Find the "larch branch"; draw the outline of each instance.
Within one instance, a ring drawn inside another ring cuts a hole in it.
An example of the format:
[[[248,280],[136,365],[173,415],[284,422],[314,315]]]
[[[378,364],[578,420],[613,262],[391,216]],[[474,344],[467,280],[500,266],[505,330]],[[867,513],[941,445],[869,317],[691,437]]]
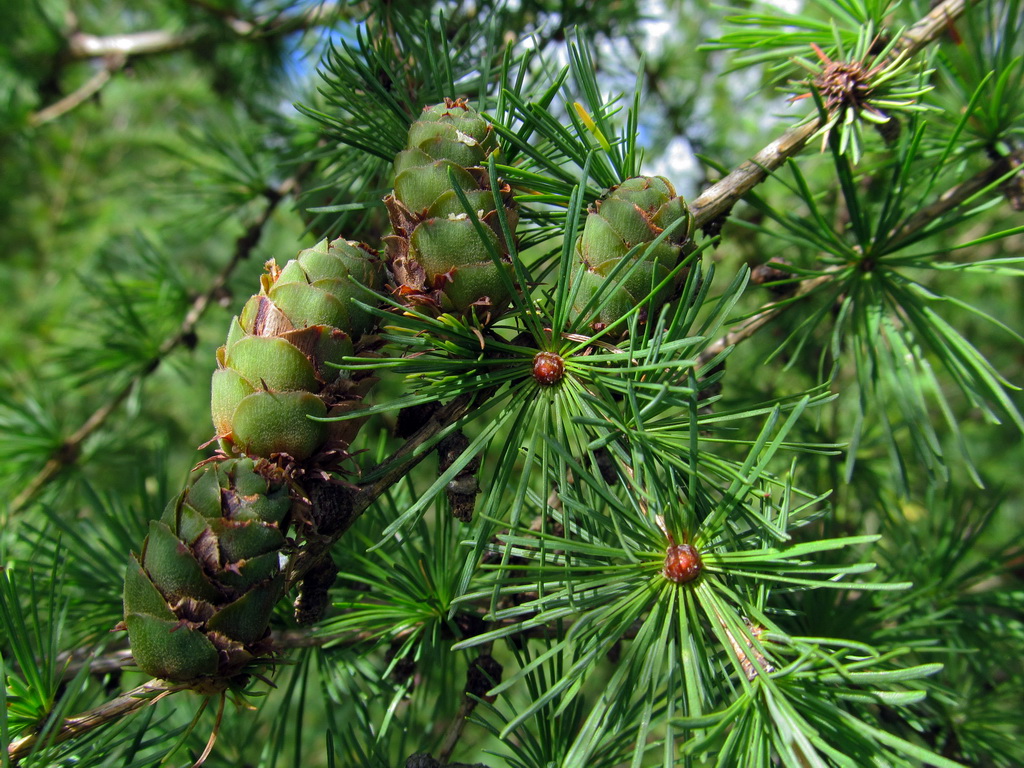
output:
[[[820,119],[816,118],[792,128],[703,192],[693,201],[691,208],[697,228],[727,214],[740,198],[759,184],[791,157],[799,153],[821,125]],[[913,55],[947,31],[949,25],[977,0],[944,0],[903,34],[900,44],[890,54],[894,58],[903,55]]]
[[[51,733],[32,733],[11,742],[8,747],[8,757],[15,764],[41,746],[40,742],[46,745],[61,743],[77,736],[114,722],[143,708],[176,689],[172,684],[157,680],[152,680],[82,714],[64,719],[58,728]]]
[[[820,126],[820,119],[813,119],[788,131],[697,197],[691,206],[696,226],[702,226],[728,214],[736,202],[764,180],[790,158],[800,152]],[[975,0],[944,0],[904,33],[892,56],[913,55],[947,31],[949,27]],[[752,336],[795,302],[794,296],[769,303],[740,326],[711,344],[700,356],[700,363],[705,364],[728,347]],[[968,191],[972,193],[983,187],[993,170],[988,170],[962,185],[960,195],[951,190],[946,197],[920,212],[920,219],[906,222],[901,236],[922,226],[963,199],[962,194]],[[801,281],[796,288],[796,298],[806,295],[832,278],[836,269],[824,274]]]
[[[932,203],[911,215],[897,226],[889,237],[889,249],[894,250],[900,247],[900,241],[912,236],[943,215],[953,210],[985,189],[997,183],[1009,173],[1009,164],[1003,159],[999,159],[966,180],[948,190]],[[759,311],[750,317],[739,326],[710,344],[699,357],[698,367],[706,364],[727,348],[751,337],[759,330],[799,300],[833,279],[845,267],[841,265],[831,267],[821,274],[800,281],[791,295],[763,305]]]

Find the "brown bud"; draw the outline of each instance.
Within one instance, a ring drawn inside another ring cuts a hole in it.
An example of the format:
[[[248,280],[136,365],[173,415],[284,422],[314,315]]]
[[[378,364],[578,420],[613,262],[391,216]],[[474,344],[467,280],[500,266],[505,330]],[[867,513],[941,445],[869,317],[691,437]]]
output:
[[[701,225],[701,230],[706,237],[710,239],[718,236],[721,232],[724,226],[727,221],[732,209],[731,206],[725,212]]]
[[[446,492],[452,515],[461,522],[468,523],[472,521],[475,510],[476,495],[481,491],[474,475],[461,475],[446,485]]]
[[[695,580],[702,572],[702,561],[698,550],[690,544],[673,545],[667,548],[665,562],[662,573],[668,579],[677,584],[683,584]]]
[[[889,119],[883,123],[875,123],[873,124],[876,131],[888,147],[892,147],[899,139],[902,129],[901,122],[897,116],[886,113]]]
[[[475,509],[476,495],[480,493],[480,488],[475,475],[480,466],[480,456],[472,456],[463,468],[446,486],[446,492],[453,516],[462,522],[471,522]],[[437,450],[439,455],[438,474],[443,474],[460,458],[469,445],[469,441],[459,429],[447,436],[439,442]]]
[[[617,467],[616,462],[609,450],[604,447],[599,447],[592,450],[593,462],[597,467],[603,480],[610,485],[618,481]]]
[[[301,625],[306,625],[315,623],[321,619],[326,609],[329,599],[329,589],[334,583],[338,573],[338,568],[331,559],[327,558],[309,570],[304,576],[299,589],[299,593],[294,603],[294,614],[296,622]]]
[[[564,359],[556,353],[541,351],[535,356],[533,366],[533,376],[538,383],[544,386],[550,386],[560,382],[564,375]]]
[[[438,468],[439,475],[448,470],[462,455],[471,443],[461,430],[456,430],[439,441],[437,449],[439,459]],[[480,467],[480,459],[477,455],[465,466],[464,471],[474,472]]]

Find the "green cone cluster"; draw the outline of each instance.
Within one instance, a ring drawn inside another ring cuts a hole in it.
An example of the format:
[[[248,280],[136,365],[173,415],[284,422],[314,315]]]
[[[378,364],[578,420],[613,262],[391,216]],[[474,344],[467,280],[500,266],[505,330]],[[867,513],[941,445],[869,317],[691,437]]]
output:
[[[373,317],[351,300],[367,301],[366,287],[378,292],[383,286],[383,263],[370,248],[341,239],[302,251],[282,268],[269,261],[260,293],[252,297],[232,322],[225,345],[217,351],[218,367],[212,382],[212,414],[222,450],[230,457],[208,463],[158,521],[152,521],[140,555],[131,559],[125,576],[124,620],[136,664],[150,675],[191,685],[216,687],[271,650],[268,628],[271,612],[285,590],[279,555],[285,543],[283,526],[296,519],[304,493],[296,484],[304,468],[329,469],[354,436],[358,422],[340,422],[340,427],[310,420],[357,407],[372,378],[357,381],[330,363],[352,353],[360,338],[372,329]]]
[[[456,194],[450,178],[450,173],[464,192],[483,227],[486,241],[506,263],[510,248],[503,235],[486,165],[488,156],[498,147],[492,126],[463,101],[447,100],[443,103],[425,108],[420,118],[411,125],[406,149],[396,155],[394,192],[385,199],[394,233],[386,239],[389,266],[395,278],[396,295],[408,306],[432,313],[468,314],[475,309],[479,315],[501,313],[510,299],[501,271]],[[519,219],[509,187],[502,184],[500,198],[511,232]],[[510,261],[503,270],[511,276]]]
[[[336,415],[356,402],[360,385],[330,363],[353,353],[353,344],[372,327],[372,317],[351,300],[367,301],[367,294],[359,285],[379,291],[383,284],[383,264],[372,249],[340,238],[328,244],[327,239],[301,253],[280,269],[270,261],[260,293],[252,297],[232,322],[225,345],[217,351],[218,367],[212,382],[212,413],[216,433],[226,454],[269,458],[278,453],[298,462],[327,451],[344,447],[351,439],[352,422],[340,422],[339,428],[307,418]]]
[[[268,462],[237,459],[206,464],[188,488],[169,504],[161,520],[152,522],[140,556],[133,556],[126,571],[124,594],[124,620],[136,664],[149,675],[173,681],[194,682],[207,678],[228,678],[270,650],[268,626],[271,613],[283,591],[284,581],[278,553],[284,543],[282,528],[292,506],[289,490]]]
[[[599,302],[610,299],[603,308],[589,319],[593,330],[599,331],[618,320],[642,301],[658,283],[665,279],[689,251],[692,217],[684,199],[676,194],[670,182],[661,176],[629,178],[596,203],[587,216],[583,232],[576,244],[576,258],[584,267],[573,307],[578,315],[598,290],[603,292]],[[661,289],[640,311],[640,322],[645,321],[649,311],[656,311],[677,292],[686,275],[682,269],[674,280]],[[660,243],[641,248],[631,257],[631,261],[640,260],[640,265],[622,268],[615,276],[613,286],[607,285],[611,273],[634,247],[653,242],[666,228],[674,224],[674,228]]]

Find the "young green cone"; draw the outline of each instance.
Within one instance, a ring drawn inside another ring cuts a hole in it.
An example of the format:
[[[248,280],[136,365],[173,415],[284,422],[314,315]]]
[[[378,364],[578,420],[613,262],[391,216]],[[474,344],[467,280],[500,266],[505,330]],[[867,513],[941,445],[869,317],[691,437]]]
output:
[[[282,472],[263,460],[237,459],[207,464],[196,476],[190,486],[168,505],[161,520],[152,522],[140,555],[132,557],[126,572],[124,592],[124,620],[136,664],[150,676],[184,683],[227,678],[242,671],[250,661],[270,651],[268,624],[274,606],[283,593],[284,581],[278,554],[285,541],[282,530],[293,503]]]
[[[492,126],[462,100],[446,99],[444,103],[425,108],[419,119],[410,126],[407,148],[396,156],[394,192],[385,199],[394,233],[385,239],[389,265],[396,282],[396,294],[408,306],[432,313],[467,314],[475,310],[481,316],[499,314],[511,299],[501,272],[511,275],[510,244],[505,241],[486,165],[488,157],[498,147]],[[514,231],[519,216],[507,184],[500,185],[500,204],[504,209],[510,231]],[[454,189],[452,177],[465,194],[483,227],[482,239]],[[490,253],[492,249],[504,263],[496,266]]]
[[[677,195],[671,183],[666,178],[641,176],[628,179],[616,187],[589,212],[582,234],[576,244],[576,260],[586,268],[579,277],[579,287],[574,300],[574,310],[579,315],[596,292],[602,292],[597,304],[608,302],[589,318],[592,330],[599,331],[618,320],[640,303],[657,285],[663,281],[689,252],[692,217],[683,198]],[[687,274],[683,269],[640,309],[640,321],[645,322],[650,311],[656,311],[677,292]],[[611,273],[635,246],[640,246],[630,259],[630,265],[620,269],[608,286]],[[672,231],[658,244],[652,242],[670,225]]]
[[[333,416],[355,405],[368,381],[356,382],[328,363],[353,352],[353,344],[372,327],[372,317],[352,301],[368,298],[361,286],[379,291],[383,282],[383,265],[375,253],[366,246],[341,239],[329,243],[325,240],[301,253],[280,269],[270,261],[259,294],[252,297],[232,322],[225,345],[217,351],[218,367],[212,382],[212,414],[216,432],[226,453],[268,458],[278,453],[300,462],[315,455],[346,447],[353,437],[353,421],[330,425],[307,418]]]

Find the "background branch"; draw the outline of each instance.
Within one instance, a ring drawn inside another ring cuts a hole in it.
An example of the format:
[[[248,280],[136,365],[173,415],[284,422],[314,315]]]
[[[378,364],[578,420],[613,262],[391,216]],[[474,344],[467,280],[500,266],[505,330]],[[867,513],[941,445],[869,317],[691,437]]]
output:
[[[83,442],[106,422],[109,417],[144,379],[158,368],[163,359],[177,347],[193,340],[196,325],[211,303],[222,291],[238,265],[249,257],[258,244],[268,221],[282,200],[296,190],[302,178],[311,167],[307,165],[276,188],[266,191],[267,203],[261,215],[236,240],[232,258],[216,277],[206,291],[196,298],[175,334],[166,339],[157,352],[127,383],[99,408],[72,434],[66,439],[38,473],[11,502],[10,513],[17,514],[38,494],[41,489],[79,459]]]
[[[76,90],[52,104],[34,113],[29,119],[29,124],[34,127],[51,121],[72,110],[99,92],[111,79],[115,73],[124,67],[128,57],[121,53],[113,52],[105,55],[105,61],[103,67],[99,70]]]
[[[115,55],[132,56],[161,53],[182,49],[195,43],[206,34],[206,30],[194,28],[181,32],[172,32],[165,30],[154,30],[105,36],[101,36],[79,31],[72,33],[68,40],[68,54],[73,59],[85,59]]]
[[[166,30],[153,30],[105,36],[76,31],[68,36],[68,55],[73,59],[83,59],[113,55],[133,56],[166,53],[190,47],[210,35],[210,29],[197,26],[178,32]],[[241,37],[264,37],[277,36],[332,23],[342,18],[350,18],[354,12],[349,4],[337,3],[324,3],[296,12],[270,15],[248,20],[218,11],[204,4],[193,3],[202,7],[220,17],[228,28]]]

